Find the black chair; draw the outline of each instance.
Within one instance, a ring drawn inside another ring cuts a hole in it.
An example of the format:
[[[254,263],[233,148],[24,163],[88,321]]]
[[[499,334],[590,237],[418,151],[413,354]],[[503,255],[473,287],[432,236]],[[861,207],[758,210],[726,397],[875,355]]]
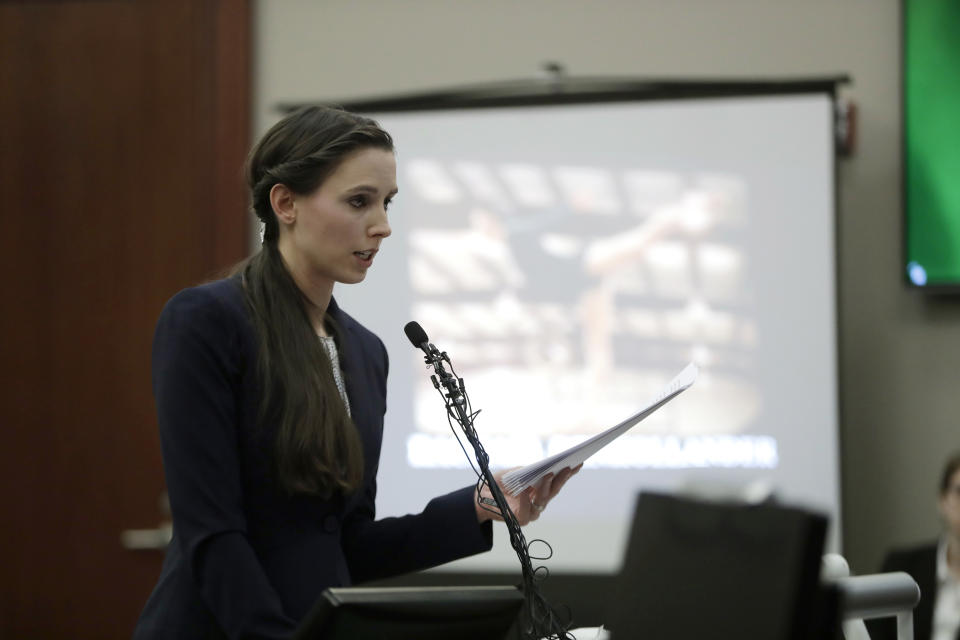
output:
[[[819,573],[828,518],[802,509],[767,503],[756,505],[729,502],[719,503],[653,493],[642,493],[638,498],[627,551],[607,619],[614,640],[637,639],[703,640],[710,638],[764,640],[803,640],[839,637],[839,596],[836,588],[820,586]]]

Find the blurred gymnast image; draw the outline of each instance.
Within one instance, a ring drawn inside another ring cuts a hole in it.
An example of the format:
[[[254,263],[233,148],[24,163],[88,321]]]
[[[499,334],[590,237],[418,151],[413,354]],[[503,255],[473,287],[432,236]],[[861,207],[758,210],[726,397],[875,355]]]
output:
[[[392,138],[374,121],[333,107],[306,107],[293,112],[271,128],[251,150],[245,170],[253,209],[263,227],[262,248],[225,278],[183,290],[166,303],[155,329],[152,357],[152,374],[164,468],[173,520],[173,534],[159,579],[137,623],[134,638],[289,638],[323,590],[420,570],[491,549],[495,513],[482,505],[475,483],[429,501],[420,514],[376,519],[375,504],[386,400],[388,356],[381,340],[338,307],[334,295],[334,285],[362,283],[391,229],[386,209],[397,194],[396,163]],[[521,526],[535,520],[575,471],[566,469],[507,501]]]

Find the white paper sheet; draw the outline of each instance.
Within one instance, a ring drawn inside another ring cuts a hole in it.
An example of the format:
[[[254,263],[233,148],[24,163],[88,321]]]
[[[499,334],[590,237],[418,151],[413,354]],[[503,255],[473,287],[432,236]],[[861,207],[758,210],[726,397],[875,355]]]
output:
[[[692,385],[698,376],[699,370],[696,364],[690,362],[653,400],[637,413],[607,430],[588,439],[581,443],[562,452],[521,468],[515,469],[505,474],[502,479],[502,489],[513,496],[536,483],[549,473],[555,473],[567,467],[574,467],[581,463],[657,410]]]

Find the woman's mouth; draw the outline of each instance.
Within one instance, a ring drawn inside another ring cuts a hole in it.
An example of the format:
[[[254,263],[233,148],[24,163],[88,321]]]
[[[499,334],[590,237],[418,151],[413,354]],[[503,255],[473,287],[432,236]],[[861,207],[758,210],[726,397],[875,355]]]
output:
[[[377,251],[375,250],[367,250],[363,251],[356,251],[352,254],[357,258],[359,266],[364,270],[369,268],[372,266],[373,258]]]

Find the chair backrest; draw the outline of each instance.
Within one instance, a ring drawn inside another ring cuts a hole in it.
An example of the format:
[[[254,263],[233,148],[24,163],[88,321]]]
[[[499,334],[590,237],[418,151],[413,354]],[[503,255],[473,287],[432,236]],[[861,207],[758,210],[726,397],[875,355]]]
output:
[[[826,598],[819,585],[820,567],[827,522],[826,517],[806,510],[768,503],[758,505],[729,502],[719,503],[654,493],[641,493],[638,498],[626,556],[608,617],[612,638],[670,638],[674,640],[701,640],[705,638],[763,638],[771,640],[806,640],[823,627]]]

